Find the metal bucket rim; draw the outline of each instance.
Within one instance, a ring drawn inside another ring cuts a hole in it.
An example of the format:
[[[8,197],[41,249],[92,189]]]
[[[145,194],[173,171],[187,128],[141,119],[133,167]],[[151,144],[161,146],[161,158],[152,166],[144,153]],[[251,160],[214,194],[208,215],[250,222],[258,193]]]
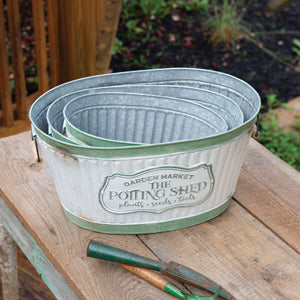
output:
[[[146,72],[151,72],[150,77],[156,75],[158,70],[159,72],[170,71],[182,71],[191,73],[198,72],[202,72],[204,74],[213,74],[214,76],[220,76],[234,82],[238,83],[242,86],[247,89],[250,94],[251,98],[256,104],[256,110],[249,119],[244,122],[241,126],[230,130],[219,135],[194,141],[184,142],[182,146],[180,142],[174,143],[181,146],[174,150],[176,151],[190,151],[194,149],[200,149],[227,142],[251,129],[253,126],[259,112],[260,106],[260,99],[259,95],[254,88],[244,81],[231,75],[216,71],[201,69],[179,68],[166,68],[166,69],[131,71],[86,77],[68,82],[53,88],[42,95],[30,106],[29,116],[32,125],[33,135],[37,135],[41,140],[48,141],[50,146],[56,147],[59,150],[72,153],[79,155],[91,157],[117,157],[128,156],[128,153],[123,153],[123,151],[127,152],[126,147],[112,148],[103,148],[99,147],[91,150],[90,148],[72,144],[65,141],[61,141],[46,134],[44,127],[45,127],[45,120],[41,117],[57,96],[53,92],[58,91],[62,93],[73,91],[75,85],[79,91],[81,83],[89,83],[83,88],[95,87],[95,82],[99,81],[99,76],[105,76],[108,81],[105,85],[112,85],[114,77],[120,79],[118,76],[129,75],[127,74],[132,73],[140,75]],[[156,145],[144,146],[145,147],[150,147],[157,150],[157,153],[169,153],[173,152],[172,145],[164,145],[170,149],[158,149]],[[140,156],[144,154],[139,153],[133,154]],[[230,86],[223,86],[226,88],[230,88]],[[134,151],[137,149],[132,149],[129,151]],[[116,155],[115,150],[120,155]],[[39,125],[38,123],[41,118],[41,122]],[[83,152],[91,151],[88,153],[83,153]],[[144,155],[148,155],[148,151]],[[220,79],[219,77],[217,83]]]
[[[47,115],[46,116],[49,128],[49,133],[54,133],[57,137],[61,136],[61,132],[55,127],[53,121],[49,116],[52,112],[53,108],[54,107],[65,100],[72,95],[79,94],[82,92],[86,92],[83,95],[98,93],[98,88],[100,92],[105,92],[105,89],[113,89],[117,87],[117,91],[125,87],[125,86],[115,86],[101,87],[89,89],[80,90],[75,92],[69,93],[60,97],[51,103],[47,111]],[[167,88],[178,89],[187,89],[198,91],[205,94],[211,94],[218,98],[218,101],[223,98],[227,102],[237,107],[241,115],[237,117],[239,118],[231,129],[243,124],[244,119],[243,118],[243,113],[238,105],[231,99],[222,94],[218,94],[218,93],[203,89],[183,86],[182,87],[169,85],[171,86],[163,86]],[[222,106],[215,105],[210,102],[202,102],[201,103],[202,99],[200,99],[199,104],[211,106],[210,109],[214,110],[222,110]],[[130,88],[135,87],[138,85],[126,85],[126,87]],[[191,99],[184,99],[193,102],[198,102],[197,100]],[[234,116],[230,114],[230,112],[224,109],[223,110],[231,115],[232,119],[234,119]],[[161,85],[150,85],[153,87],[164,87]],[[169,97],[176,98],[172,96],[167,95],[163,95],[162,97]],[[55,115],[56,120],[60,115],[60,112]],[[140,85],[143,87],[149,87],[149,85]],[[141,94],[143,93],[133,92],[135,94]],[[157,96],[162,96],[155,94],[150,95]],[[72,100],[70,98],[66,104]],[[183,98],[175,97],[181,100]],[[61,112],[62,116],[63,114],[62,110]]]
[[[94,84],[98,84],[99,76],[104,79],[103,75],[108,80],[114,77],[123,77],[127,75],[136,74],[140,75],[147,74],[153,75],[157,75],[157,72],[176,72],[203,73],[212,75],[218,79],[218,75],[219,76],[240,84],[245,88],[252,94],[252,98],[258,100],[257,111],[254,115],[258,115],[257,114],[260,108],[260,96],[254,88],[244,81],[240,79],[229,74],[217,71],[195,68],[162,68],[158,69],[142,70],[134,71],[130,71],[100,75],[96,75],[73,80],[62,84],[55,87],[51,89],[36,99],[34,103],[31,106],[29,112],[29,117],[32,123],[35,124],[34,116],[35,118],[40,113],[35,112],[36,108],[41,101],[46,101],[46,105],[44,102],[43,105],[47,108],[55,100],[55,96],[51,95],[56,91],[67,89],[67,93],[73,90],[72,87],[74,85],[79,86],[87,81],[90,85],[83,88],[95,87]],[[230,86],[220,85],[226,88],[233,88]],[[115,85],[108,83],[103,86]],[[195,78],[191,79],[195,81]]]
[[[96,136],[88,132],[73,125],[70,121],[66,121],[66,131],[67,131],[69,135],[74,137],[76,142],[80,144],[81,143],[86,144],[89,146],[93,146],[93,147],[97,146],[95,143],[105,142],[114,143],[116,148],[118,144],[120,146],[141,145],[149,145],[154,143],[144,143],[130,142],[122,140],[113,139],[105,138],[100,136]],[[154,109],[157,110],[171,112],[178,115],[186,115],[188,118],[198,120],[203,123],[200,118],[199,118],[195,116],[189,115],[186,113],[182,113],[178,111],[167,110],[163,109],[156,109],[158,108]],[[84,142],[81,136],[84,136],[86,140],[89,139],[88,141],[90,144]],[[175,141],[187,141],[191,139],[184,138],[186,139],[174,140]],[[222,133],[220,132],[216,132],[215,134],[211,134],[206,136],[206,137]],[[155,143],[155,144],[160,145],[162,145],[169,142],[163,142],[159,143]],[[74,136],[70,131],[70,128],[72,128],[72,132],[75,132]],[[149,108],[150,110],[155,108]],[[215,128],[213,128],[217,130],[219,129]]]

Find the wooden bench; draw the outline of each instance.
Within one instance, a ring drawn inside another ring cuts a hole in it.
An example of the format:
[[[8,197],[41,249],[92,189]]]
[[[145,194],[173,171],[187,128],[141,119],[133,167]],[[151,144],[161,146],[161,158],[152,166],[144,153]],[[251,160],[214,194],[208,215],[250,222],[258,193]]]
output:
[[[15,257],[15,248],[6,231],[23,251],[55,296],[59,299],[175,299],[121,268],[119,264],[86,257],[86,249],[89,241],[93,239],[152,258],[167,261],[174,260],[204,274],[218,282],[238,299],[300,299],[300,174],[252,139],[242,168],[233,201],[230,206],[221,216],[202,224],[188,228],[169,232],[143,235],[111,235],[92,232],[79,228],[67,219],[61,207],[46,162],[36,163],[29,146],[30,131],[0,140],[0,221],[6,229],[1,228],[2,238],[7,242],[7,246],[1,242],[0,249],[3,259],[6,254],[11,260],[9,264],[2,260],[2,280],[5,299],[16,299]],[[190,289],[197,294],[200,290]]]

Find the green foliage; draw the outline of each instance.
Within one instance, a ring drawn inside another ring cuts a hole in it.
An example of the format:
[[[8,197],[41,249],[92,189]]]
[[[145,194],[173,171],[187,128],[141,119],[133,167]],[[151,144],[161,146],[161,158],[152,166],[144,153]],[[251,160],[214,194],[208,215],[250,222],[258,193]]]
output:
[[[115,39],[112,51],[112,55],[114,55],[118,54],[122,55],[125,49],[123,45],[122,41],[117,38],[115,38]]]
[[[243,40],[251,43],[257,46],[261,50],[283,64],[290,69],[294,69],[294,66],[290,62],[290,58],[279,55],[265,47],[262,41],[257,38],[259,36],[266,36],[272,34],[298,34],[298,32],[286,31],[283,29],[279,31],[273,31],[253,32],[253,24],[245,21],[243,17],[247,12],[248,7],[252,2],[252,0],[226,0],[222,1],[218,0],[212,0],[212,4],[213,12],[211,16],[204,20],[204,24],[210,41],[213,47],[224,44],[229,48],[229,46],[234,46],[238,41]],[[293,49],[299,56],[300,50],[300,40],[294,39],[295,46]]]
[[[278,99],[276,94],[268,94],[267,96],[266,94],[267,106],[267,107],[270,113],[272,113],[274,108],[277,107],[283,107],[287,109],[291,109],[290,108],[287,104],[282,102]]]
[[[160,57],[164,51],[166,51],[169,46],[168,44],[164,45],[162,50],[154,53],[149,49],[152,42],[162,39],[164,34],[160,26],[165,18],[172,15],[172,12],[184,11],[189,16],[204,14],[206,14],[210,5],[208,0],[131,0],[123,0],[123,6],[120,19],[120,23],[126,27],[127,31],[120,33],[115,41],[112,52],[113,55],[120,55],[123,61],[137,68],[153,68],[161,66],[155,63],[155,59]],[[130,40],[131,42],[130,48],[127,48],[126,41]],[[151,63],[148,62],[150,57]],[[171,44],[174,45],[176,41]]]
[[[188,1],[184,0],[179,0],[175,2],[174,1],[173,7],[178,8],[183,8],[188,11],[191,12],[198,12],[202,14],[206,14],[210,6],[209,0],[192,0]]]
[[[168,1],[162,0],[124,0],[123,3],[122,17],[127,20],[134,19],[146,19],[163,18],[168,14],[169,14],[172,8],[168,3]]]
[[[123,0],[123,7],[121,17],[121,19],[125,21],[129,36],[134,37],[136,34],[138,37],[142,36],[146,36],[148,38],[153,35],[154,35],[158,27],[157,21],[163,19],[167,16],[171,14],[174,9],[183,9],[190,12],[206,13],[209,7],[209,0],[180,0],[176,1],[172,0]]]
[[[123,6],[121,18],[126,21],[126,26],[128,29],[128,33],[130,36],[139,35],[143,34],[150,38],[152,32],[156,27],[156,23],[157,19],[162,19],[166,17],[170,13],[173,8],[169,3],[171,1],[161,0],[123,0]]]
[[[226,0],[219,2],[215,0],[212,2],[213,10],[213,14],[205,22],[205,26],[208,32],[209,36],[209,40],[213,46],[220,44],[226,44],[227,46],[230,44],[234,44],[243,37],[250,32],[247,25],[242,18],[243,14],[240,13],[241,8],[244,6],[244,1]]]
[[[262,129],[259,141],[261,143],[268,149],[277,156],[284,160],[290,165],[299,171],[300,171],[300,122],[296,121],[293,125],[294,130],[290,130],[286,133],[283,128],[278,125],[279,116],[271,110],[268,115],[263,117],[261,121],[261,125]]]
[[[295,46],[296,47],[292,47],[292,50],[298,55],[296,56],[300,56],[300,40],[298,39],[294,39],[293,42]]]

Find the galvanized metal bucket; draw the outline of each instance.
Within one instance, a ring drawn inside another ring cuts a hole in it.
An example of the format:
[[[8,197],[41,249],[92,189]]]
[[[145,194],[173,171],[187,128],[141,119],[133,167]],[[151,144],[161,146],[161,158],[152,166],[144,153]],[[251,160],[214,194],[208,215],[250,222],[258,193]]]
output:
[[[112,147],[141,144],[158,144],[191,139],[196,139],[222,133],[228,129],[226,122],[218,114],[202,105],[181,99],[141,94],[123,93],[96,93],[78,97],[69,102],[65,107],[63,112],[66,123],[66,128],[67,136],[73,138],[77,141],[94,146],[112,146]]]
[[[94,93],[109,92],[114,92],[133,93],[154,95],[161,96],[165,96],[193,101],[202,104],[218,114],[225,120],[228,126],[228,129],[232,129],[243,124],[244,115],[237,103],[223,95],[207,90],[182,86],[168,85],[131,85],[126,85],[88,89],[74,92],[63,96],[54,101],[49,107],[47,114],[47,121],[49,125],[49,134],[50,134],[59,139],[65,139],[62,135],[65,129],[63,125],[64,121],[63,110],[67,103],[73,99],[80,96]]]
[[[54,88],[37,99],[30,109],[33,136],[37,138],[45,160],[48,164],[63,208],[69,219],[79,226],[92,230],[110,233],[142,233],[157,232],[176,229],[201,223],[217,216],[228,207],[236,185],[242,163],[260,106],[260,99],[256,91],[246,83],[235,77],[222,73],[200,69],[174,68],[166,69],[126,72],[89,77],[73,81]],[[158,144],[124,146],[120,147],[94,147],[74,143],[62,135],[59,139],[48,134],[48,124],[46,116],[49,106],[57,99],[73,92],[107,86],[131,84],[165,84],[179,86],[183,84],[207,89],[229,97],[239,105],[244,116],[244,123],[222,133],[202,138]]]

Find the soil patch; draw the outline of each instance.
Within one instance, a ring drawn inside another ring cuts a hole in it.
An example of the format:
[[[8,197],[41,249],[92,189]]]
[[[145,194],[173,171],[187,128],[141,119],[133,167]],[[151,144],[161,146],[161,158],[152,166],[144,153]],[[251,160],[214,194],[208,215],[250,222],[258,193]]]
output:
[[[193,67],[209,69],[225,72],[243,79],[254,87],[260,94],[265,104],[267,94],[276,94],[279,101],[287,102],[300,94],[300,77],[296,67],[300,62],[299,57],[291,48],[295,46],[292,39],[300,38],[300,1],[296,1],[269,16],[264,13],[264,8],[266,1],[252,1],[244,15],[245,20],[251,28],[252,32],[260,33],[255,39],[255,43],[242,39],[232,47],[221,45],[213,47],[209,42],[200,16],[192,16],[186,11],[176,11],[161,20],[157,20],[157,33],[150,37],[143,36],[139,38],[134,37],[128,38],[126,23],[122,18],[119,25],[117,37],[123,44],[124,49],[122,53],[117,54],[112,57],[111,68],[113,72],[160,67]],[[265,53],[264,47],[271,51],[272,55]],[[287,64],[278,61],[283,59]],[[271,35],[270,32],[279,32]],[[287,32],[295,32],[290,34]]]

